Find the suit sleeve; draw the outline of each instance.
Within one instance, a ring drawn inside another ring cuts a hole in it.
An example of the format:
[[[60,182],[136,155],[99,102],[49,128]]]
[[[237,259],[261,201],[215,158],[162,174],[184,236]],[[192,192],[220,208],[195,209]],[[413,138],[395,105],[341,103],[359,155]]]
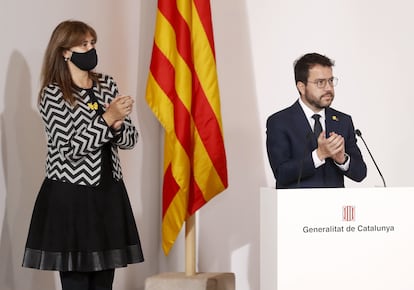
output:
[[[139,135],[129,116],[124,120],[124,122],[122,128],[120,131],[113,140],[113,143],[119,147],[121,149],[130,149],[134,148],[138,140]]]
[[[351,117],[350,119],[347,133],[347,137],[345,141],[345,151],[350,157],[350,162],[348,170],[343,174],[349,178],[357,182],[362,181],[366,177],[367,173],[367,168],[362,156],[361,152],[357,144],[357,140],[356,139],[354,126]]]
[[[290,187],[295,183],[296,183],[300,175],[304,178],[313,175],[316,171],[312,158],[311,153],[308,149],[307,144],[311,141],[305,136],[300,136],[289,131],[290,130],[295,130],[286,125],[286,120],[283,122],[273,117],[270,117],[267,122],[267,128],[266,132],[267,136],[266,142],[268,157],[271,167],[279,187]]]
[[[110,141],[115,145],[122,149],[130,149],[134,148],[138,140],[139,135],[130,117],[128,115],[125,119],[121,128],[121,130],[117,131],[111,130],[114,134],[114,138]],[[108,103],[112,101],[115,96],[119,94],[118,86],[114,79],[110,76],[105,76],[105,82],[109,84],[108,86],[113,93],[113,95],[107,101]]]

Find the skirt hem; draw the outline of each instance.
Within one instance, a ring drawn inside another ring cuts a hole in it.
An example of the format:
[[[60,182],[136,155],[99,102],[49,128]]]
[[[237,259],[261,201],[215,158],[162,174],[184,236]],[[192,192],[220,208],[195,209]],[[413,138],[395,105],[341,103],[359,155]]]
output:
[[[63,252],[53,252],[26,248],[24,254],[22,266],[28,268],[43,270],[60,271],[74,271],[83,272],[100,271],[108,269],[112,269],[125,267],[129,264],[139,263],[144,261],[140,245],[131,245],[123,249],[117,249],[104,251],[82,252],[77,251]]]

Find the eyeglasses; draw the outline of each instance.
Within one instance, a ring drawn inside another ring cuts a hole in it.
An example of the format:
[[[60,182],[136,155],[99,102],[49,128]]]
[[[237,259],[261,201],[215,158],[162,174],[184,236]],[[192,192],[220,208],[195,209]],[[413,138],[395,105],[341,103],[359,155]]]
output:
[[[336,77],[331,77],[333,78],[325,79],[318,79],[314,81],[308,81],[308,83],[310,83],[317,84],[315,85],[319,88],[325,88],[328,83],[331,87],[332,87],[336,86],[338,82],[338,78]]]

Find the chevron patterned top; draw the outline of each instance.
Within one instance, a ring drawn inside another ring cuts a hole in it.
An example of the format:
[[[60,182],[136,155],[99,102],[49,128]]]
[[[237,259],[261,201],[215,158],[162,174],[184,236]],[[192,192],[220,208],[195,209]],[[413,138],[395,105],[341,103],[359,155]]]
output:
[[[96,110],[91,108],[93,102],[88,95],[86,90],[80,89],[75,92],[77,101],[75,105],[71,105],[63,99],[63,95],[58,85],[52,83],[43,89],[43,95],[39,107],[40,113],[44,123],[47,139],[46,176],[51,179],[81,185],[96,186],[100,183],[101,169],[101,149],[104,144],[111,142],[112,175],[117,181],[123,178],[117,149],[132,149],[138,141],[138,132],[128,116],[125,120],[122,130],[115,131],[108,127],[101,115]],[[99,75],[99,83],[94,85],[93,90],[98,101],[101,106],[112,101],[118,93],[117,85],[111,76],[105,75]]]

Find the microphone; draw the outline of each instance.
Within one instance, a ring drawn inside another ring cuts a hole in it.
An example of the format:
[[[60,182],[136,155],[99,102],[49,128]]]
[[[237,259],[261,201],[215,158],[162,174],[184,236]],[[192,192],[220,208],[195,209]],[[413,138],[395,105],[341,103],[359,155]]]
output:
[[[358,137],[360,137],[364,144],[375,166],[382,180],[384,187],[386,187],[386,184],[383,176],[378,166],[365,141],[360,130],[356,128],[355,133]]]
[[[303,154],[303,156],[300,163],[299,174],[298,173],[297,188],[301,187],[300,186],[301,179],[302,177],[303,169],[303,165],[305,157],[306,151],[309,140],[311,136],[315,136],[314,135],[312,131],[310,132],[308,132],[305,138],[305,144]]]

